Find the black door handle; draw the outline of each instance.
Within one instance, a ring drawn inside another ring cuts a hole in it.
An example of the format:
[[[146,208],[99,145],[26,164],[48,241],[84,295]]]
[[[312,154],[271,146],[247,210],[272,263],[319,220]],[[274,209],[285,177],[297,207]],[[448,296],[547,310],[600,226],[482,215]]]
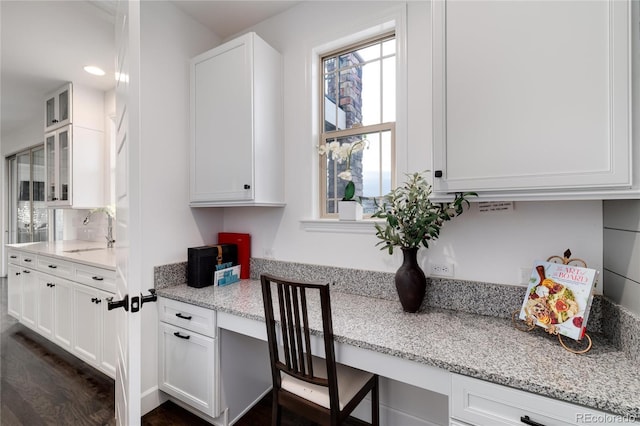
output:
[[[106,298],[107,302],[108,302],[107,309],[111,310],[122,307],[123,308],[127,311],[129,310],[129,299],[128,295],[125,295],[123,299],[119,301],[113,301],[113,297]]]
[[[191,338],[190,337],[189,335],[183,335],[178,332],[174,332],[174,336],[179,337],[179,338],[187,340]]]
[[[530,419],[531,418],[527,415],[523,416],[521,416],[520,420],[521,422],[531,426],[545,426],[544,424],[536,422]]]
[[[177,316],[179,318],[187,320],[191,320],[192,318],[192,316],[186,316],[180,313],[176,313],[175,316]]]
[[[156,289],[150,289],[148,291],[152,294],[144,296],[141,293],[141,304],[140,302],[141,308],[143,304],[149,302],[153,302],[157,301]]]

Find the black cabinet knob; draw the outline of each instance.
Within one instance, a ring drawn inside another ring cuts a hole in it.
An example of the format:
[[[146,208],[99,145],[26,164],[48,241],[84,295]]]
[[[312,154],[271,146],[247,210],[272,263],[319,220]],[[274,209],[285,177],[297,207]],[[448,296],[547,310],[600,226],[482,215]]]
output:
[[[252,187],[248,184],[245,184],[244,187],[245,190],[247,190],[251,188]]]

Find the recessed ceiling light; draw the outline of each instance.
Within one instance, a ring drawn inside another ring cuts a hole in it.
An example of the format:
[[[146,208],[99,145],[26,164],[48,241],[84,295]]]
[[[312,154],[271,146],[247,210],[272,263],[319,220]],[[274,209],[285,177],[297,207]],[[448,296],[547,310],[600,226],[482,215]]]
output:
[[[104,71],[98,67],[94,66],[85,66],[84,69],[87,72],[91,74],[99,76],[103,76],[105,75],[105,71]]]

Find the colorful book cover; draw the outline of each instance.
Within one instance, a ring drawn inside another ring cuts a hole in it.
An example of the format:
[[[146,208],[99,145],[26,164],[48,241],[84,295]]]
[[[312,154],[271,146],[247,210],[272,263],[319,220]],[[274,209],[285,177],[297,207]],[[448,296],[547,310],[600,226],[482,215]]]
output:
[[[584,335],[593,295],[593,289],[600,273],[594,269],[541,261],[536,260],[520,313],[520,320],[532,319],[536,325],[549,329],[554,329],[560,334],[579,341]]]
[[[240,264],[235,266],[231,266],[223,269],[216,270],[214,273],[214,285],[218,286],[222,286],[226,285],[240,281],[240,274],[241,268]]]

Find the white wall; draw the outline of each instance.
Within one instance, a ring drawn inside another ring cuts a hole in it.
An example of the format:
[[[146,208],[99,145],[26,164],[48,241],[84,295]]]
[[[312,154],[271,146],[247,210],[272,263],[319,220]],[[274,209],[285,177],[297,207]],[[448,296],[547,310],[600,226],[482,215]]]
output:
[[[189,105],[189,59],[219,44],[219,38],[208,30],[184,14],[169,2],[141,2],[141,165],[142,253],[143,289],[153,288],[153,266],[187,260],[187,248],[213,242],[221,228],[222,212],[214,209],[190,209],[188,205]],[[157,309],[146,309],[151,304],[143,310],[142,358],[143,362],[142,388],[143,398],[142,408],[144,413],[157,405]]]
[[[370,234],[308,232],[302,228],[300,220],[317,218],[317,156],[315,148],[318,142],[313,136],[313,105],[310,94],[316,87],[311,52],[314,48],[379,22],[383,16],[391,14],[405,2],[341,2],[338,14],[335,2],[303,2],[303,3],[252,28],[284,55],[285,151],[285,190],[287,206],[283,209],[227,208],[224,214],[224,231],[247,232],[252,235],[252,256],[267,257],[267,253],[279,260],[386,271],[394,271],[401,265],[400,253],[390,256],[378,249],[373,227]],[[517,202],[512,213],[480,214],[476,208],[444,226],[441,239],[428,250],[420,250],[423,267],[428,267],[428,259],[453,263],[456,278],[506,284],[520,284],[520,268],[530,268],[534,260],[562,253],[568,248],[577,256],[585,259],[590,267],[602,268],[602,214],[600,201],[570,202]],[[402,173],[431,169],[430,11],[428,2],[407,2],[407,27],[408,89],[406,138],[397,142],[403,149],[397,154]]]

